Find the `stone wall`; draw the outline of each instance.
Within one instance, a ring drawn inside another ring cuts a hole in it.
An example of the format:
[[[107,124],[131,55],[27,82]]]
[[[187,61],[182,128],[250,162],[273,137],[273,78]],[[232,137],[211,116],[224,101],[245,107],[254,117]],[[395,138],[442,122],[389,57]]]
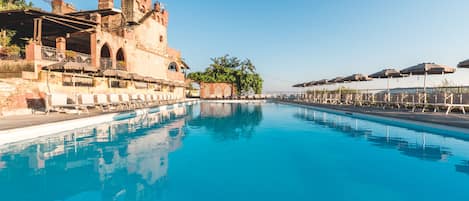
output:
[[[34,82],[28,81],[21,79],[2,79],[0,82],[0,116],[20,115],[25,114],[31,114],[32,108],[44,108],[44,101],[45,94],[41,88],[44,88],[39,84]]]
[[[230,98],[235,95],[236,91],[236,89],[234,85],[230,83],[201,83],[200,86],[200,98],[205,99],[217,99]]]

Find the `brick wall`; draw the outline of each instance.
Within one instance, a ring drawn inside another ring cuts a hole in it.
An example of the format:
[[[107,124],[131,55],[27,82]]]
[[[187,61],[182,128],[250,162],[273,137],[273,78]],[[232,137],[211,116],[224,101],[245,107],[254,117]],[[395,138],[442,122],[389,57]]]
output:
[[[234,85],[230,83],[201,83],[200,86],[200,97],[203,99],[216,99],[229,98],[235,95],[236,89]]]

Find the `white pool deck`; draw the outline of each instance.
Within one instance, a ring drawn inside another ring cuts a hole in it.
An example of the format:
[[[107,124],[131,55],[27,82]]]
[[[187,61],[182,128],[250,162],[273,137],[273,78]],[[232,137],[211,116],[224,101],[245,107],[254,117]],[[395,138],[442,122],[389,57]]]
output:
[[[170,110],[170,108],[177,108],[198,103],[199,99],[189,99],[184,101],[168,105],[163,105],[151,108],[137,109],[137,110],[125,113],[115,113],[99,114],[84,116],[65,114],[59,114],[50,117],[45,115],[35,116],[31,115],[27,117],[18,117],[14,118],[0,119],[0,122],[4,122],[4,127],[8,128],[0,131],[0,145],[2,145],[51,135],[86,127],[112,122],[123,117],[132,115],[139,116],[147,114],[154,110],[163,111]],[[28,121],[34,123],[34,122],[38,125],[24,126],[20,125],[27,125]],[[16,121],[19,125],[14,125]],[[30,120],[26,119],[30,117]],[[46,120],[50,119],[50,121]]]

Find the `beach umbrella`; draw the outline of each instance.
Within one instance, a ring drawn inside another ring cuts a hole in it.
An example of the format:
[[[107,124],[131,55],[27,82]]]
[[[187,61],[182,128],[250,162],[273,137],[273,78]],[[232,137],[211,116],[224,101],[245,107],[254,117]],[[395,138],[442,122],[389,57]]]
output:
[[[307,87],[316,86],[317,85],[317,81],[313,81],[305,83],[306,88]]]
[[[345,82],[344,79],[344,77],[337,77],[335,78],[330,80],[327,82],[334,83],[341,83]]]
[[[387,85],[388,101],[390,101],[390,79],[403,77],[406,76],[399,71],[400,70],[392,69],[386,69],[382,70],[373,74],[369,75],[370,78],[381,79],[387,79]]]
[[[344,83],[345,81],[344,82],[344,77],[337,77],[335,78],[334,78],[328,81],[330,83],[335,84]],[[341,96],[341,87],[339,86],[338,88],[339,92],[339,96]]]
[[[370,81],[373,79],[365,75],[361,74],[353,74],[353,75],[346,77],[343,79],[345,82],[357,82],[366,81]]]
[[[469,59],[464,61],[463,61],[459,63],[457,67],[460,68],[469,68]]]
[[[329,80],[325,79],[324,79],[317,81],[316,84],[319,85],[325,85],[329,84]]]
[[[296,84],[291,87],[298,88],[302,88],[306,87],[306,83],[299,83],[301,84]]]
[[[365,75],[361,74],[353,74],[353,75],[346,77],[342,80],[347,81],[353,82],[357,81],[369,81],[373,79]]]
[[[412,76],[413,75],[423,75],[424,77],[424,93],[426,93],[426,83],[427,77],[428,75],[432,75],[443,74],[441,75],[454,73],[456,70],[455,68],[443,65],[432,63],[422,63],[402,70],[401,69],[401,73],[404,74]]]

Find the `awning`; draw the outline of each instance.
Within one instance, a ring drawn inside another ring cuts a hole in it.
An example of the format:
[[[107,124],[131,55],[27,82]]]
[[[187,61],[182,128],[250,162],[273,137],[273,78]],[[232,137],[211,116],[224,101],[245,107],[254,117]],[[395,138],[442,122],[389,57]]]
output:
[[[145,81],[145,78],[142,76],[135,73],[130,73],[129,75],[129,79],[135,81]]]
[[[2,29],[17,30],[17,37],[33,38],[34,30],[34,19],[42,19],[42,37],[53,36],[64,36],[69,33],[82,32],[90,32],[96,28],[97,24],[96,22],[89,20],[72,16],[57,14],[36,9],[26,9],[22,10],[14,10],[0,11],[0,28]]]
[[[153,83],[157,83],[157,79],[156,79],[152,77],[147,76],[145,77],[144,78],[145,83],[146,82]]]
[[[43,70],[47,70],[65,72],[77,72],[96,73],[97,71],[97,69],[85,63],[71,62],[59,62],[48,66],[43,67]]]
[[[111,69],[107,69],[109,70],[105,70],[97,74],[97,76],[100,76],[114,78],[123,79],[125,80],[130,79],[128,72],[119,70]]]

